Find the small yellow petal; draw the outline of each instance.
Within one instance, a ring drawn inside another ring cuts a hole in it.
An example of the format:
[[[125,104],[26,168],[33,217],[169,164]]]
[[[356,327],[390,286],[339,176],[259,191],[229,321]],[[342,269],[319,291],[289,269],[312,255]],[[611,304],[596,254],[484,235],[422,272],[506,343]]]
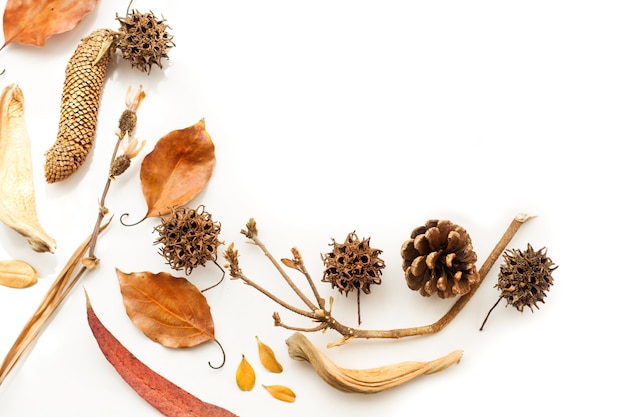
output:
[[[296,398],[295,393],[289,388],[285,386],[279,385],[268,385],[270,386],[263,385],[263,387],[267,389],[270,394],[277,399],[287,402],[294,402]]]
[[[239,388],[243,391],[249,391],[253,388],[255,384],[256,378],[254,370],[242,353],[242,358],[240,363],[236,371],[236,381]]]
[[[279,373],[283,371],[282,365],[278,362],[272,349],[261,341],[257,336],[255,336],[257,341],[258,347],[258,351],[260,359],[261,364],[269,371],[275,373]]]

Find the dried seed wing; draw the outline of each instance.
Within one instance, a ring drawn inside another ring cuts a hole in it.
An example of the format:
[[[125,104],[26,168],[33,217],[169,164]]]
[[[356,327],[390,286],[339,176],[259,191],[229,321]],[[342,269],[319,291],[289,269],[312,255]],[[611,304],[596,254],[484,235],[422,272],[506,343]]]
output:
[[[264,388],[274,397],[279,400],[286,402],[294,402],[296,398],[295,393],[289,388],[285,386],[281,385],[263,385]]]
[[[247,360],[243,354],[242,358],[238,367],[236,371],[236,381],[239,388],[243,391],[251,391],[255,384],[256,378],[255,371]]]
[[[33,177],[31,146],[26,124],[24,110],[24,97],[22,91],[17,84],[11,84],[4,89],[0,97],[0,221],[4,223],[26,238],[32,249],[38,252],[47,252],[54,253],[56,246],[55,240],[47,234],[40,224],[37,213]]]
[[[275,373],[282,373],[283,369],[282,365],[278,362],[272,349],[261,341],[257,336],[255,336],[257,341],[258,349],[259,356],[261,364],[269,371]]]

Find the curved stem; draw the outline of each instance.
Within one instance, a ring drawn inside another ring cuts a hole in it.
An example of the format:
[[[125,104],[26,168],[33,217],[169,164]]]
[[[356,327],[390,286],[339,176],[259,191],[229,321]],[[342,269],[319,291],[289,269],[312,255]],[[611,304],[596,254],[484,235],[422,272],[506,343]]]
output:
[[[220,279],[217,283],[210,286],[200,291],[203,292],[204,292],[216,287],[221,284],[225,276],[225,270],[215,261],[212,262],[221,270],[222,274],[221,278]]]
[[[221,365],[216,367],[212,365],[210,361],[208,363],[209,366],[214,369],[218,369],[224,366],[226,358],[226,355],[223,347],[219,341],[215,339],[214,341],[217,343],[221,350],[223,356],[223,360],[221,364],[219,364]]]
[[[120,216],[120,223],[124,226],[131,227],[129,226],[134,226],[144,221],[146,218],[145,216],[138,221],[134,223],[130,224],[124,223],[123,218],[130,215],[129,213],[125,213]]]
[[[496,307],[502,299],[504,297],[500,296],[496,302],[490,309],[487,314],[479,330],[482,331],[491,313]]]

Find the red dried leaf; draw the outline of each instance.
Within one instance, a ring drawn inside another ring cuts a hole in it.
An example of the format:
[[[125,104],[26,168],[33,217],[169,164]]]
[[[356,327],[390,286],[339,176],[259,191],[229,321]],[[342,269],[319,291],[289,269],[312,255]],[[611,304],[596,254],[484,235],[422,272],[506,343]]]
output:
[[[3,18],[4,38],[4,46],[12,42],[38,46],[43,46],[50,36],[71,30],[89,13],[97,6],[97,0],[8,0],[6,4]]]
[[[184,129],[172,131],[158,141],[153,150],[143,159],[140,171],[142,189],[148,208],[145,218],[165,215],[170,213],[173,207],[182,206],[189,202],[203,190],[212,175],[215,164],[215,154],[214,145],[210,136],[206,130],[204,120]]]
[[[192,417],[201,416],[226,417],[237,417],[235,414],[219,406],[205,402],[196,397],[155,372],[138,359],[119,342],[102,323],[94,312],[87,293],[86,293],[87,316],[89,325],[100,348],[106,358],[113,366],[123,379],[147,402],[167,417],[184,415]]]
[[[125,273],[116,269],[125,308],[128,315],[134,324],[147,336],[153,340],[167,347],[178,348],[191,347],[214,339],[214,325],[209,306],[206,299],[198,289],[186,279],[174,277],[168,273],[155,274],[148,272]]]

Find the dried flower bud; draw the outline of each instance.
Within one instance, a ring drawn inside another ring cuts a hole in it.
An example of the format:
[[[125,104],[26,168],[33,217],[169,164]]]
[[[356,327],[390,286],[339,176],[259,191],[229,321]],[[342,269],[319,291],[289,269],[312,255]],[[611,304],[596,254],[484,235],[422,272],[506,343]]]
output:
[[[126,155],[118,155],[114,160],[111,165],[110,170],[109,177],[114,178],[120,175],[126,171],[130,167],[131,161]]]
[[[135,111],[128,109],[123,111],[118,124],[120,133],[120,137],[124,137],[125,135],[132,136],[136,126],[137,120],[137,116]]]
[[[382,270],[385,266],[384,261],[378,257],[382,252],[381,250],[369,247],[370,238],[360,241],[357,235],[352,231],[346,238],[343,244],[337,242],[333,239],[332,245],[334,250],[326,254],[322,257],[325,266],[322,281],[330,283],[332,288],[337,287],[340,293],[344,293],[347,295],[351,291],[356,290],[359,303],[361,290],[366,294],[370,294],[370,284],[381,284],[381,280]],[[359,305],[359,323],[361,322],[360,317],[360,302]]]
[[[162,219],[162,223],[154,229],[161,235],[154,243],[164,245],[158,250],[174,270],[184,270],[188,276],[194,268],[205,265],[208,261],[215,262],[217,258],[217,250],[219,245],[223,243],[218,239],[221,228],[220,224],[213,221],[210,213],[206,212],[204,206],[200,205],[196,210],[183,207],[176,208],[166,217]]]

